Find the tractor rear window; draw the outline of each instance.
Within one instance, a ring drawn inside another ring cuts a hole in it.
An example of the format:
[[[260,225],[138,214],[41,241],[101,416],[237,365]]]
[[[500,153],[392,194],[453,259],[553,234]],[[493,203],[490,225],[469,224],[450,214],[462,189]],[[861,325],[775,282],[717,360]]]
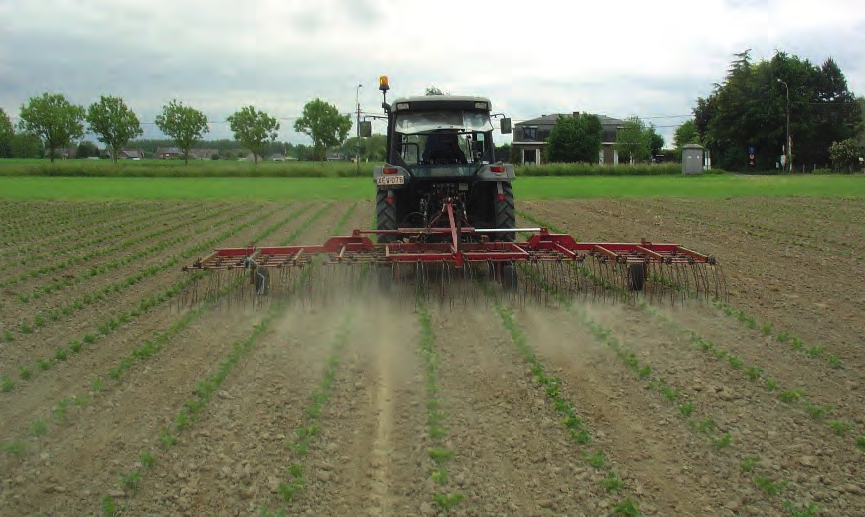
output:
[[[487,112],[479,111],[415,111],[398,114],[394,131],[404,134],[416,134],[445,129],[468,131],[492,131],[493,127]]]

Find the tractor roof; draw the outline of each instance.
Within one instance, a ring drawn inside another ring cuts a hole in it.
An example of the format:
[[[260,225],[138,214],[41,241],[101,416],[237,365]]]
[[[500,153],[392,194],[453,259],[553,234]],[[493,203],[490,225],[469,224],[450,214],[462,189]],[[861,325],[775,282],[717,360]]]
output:
[[[481,110],[489,112],[491,109],[491,102],[489,98],[476,96],[440,95],[430,95],[428,96],[417,96],[400,98],[393,101],[392,106],[395,111],[408,110],[436,110],[447,109],[470,110]],[[476,104],[485,102],[485,106],[481,107]]]

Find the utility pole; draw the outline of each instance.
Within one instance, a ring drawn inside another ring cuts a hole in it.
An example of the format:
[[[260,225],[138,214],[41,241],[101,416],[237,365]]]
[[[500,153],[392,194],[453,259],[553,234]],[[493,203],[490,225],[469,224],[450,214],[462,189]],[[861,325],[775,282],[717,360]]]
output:
[[[357,110],[356,127],[357,143],[356,166],[356,175],[360,177],[360,161],[359,163],[361,149],[360,126],[360,117],[359,90],[362,86],[362,84],[358,84],[356,91],[356,106]]]
[[[777,81],[785,86],[786,92],[786,134],[785,157],[785,169],[789,174],[792,170],[790,160],[790,111],[789,88],[786,82],[777,77]]]

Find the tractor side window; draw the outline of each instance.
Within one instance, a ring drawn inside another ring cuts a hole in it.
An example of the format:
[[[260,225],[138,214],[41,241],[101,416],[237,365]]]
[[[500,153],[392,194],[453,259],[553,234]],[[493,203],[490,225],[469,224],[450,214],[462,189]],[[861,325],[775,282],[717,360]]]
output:
[[[420,163],[421,153],[425,146],[426,136],[422,135],[403,135],[400,139],[400,155],[407,165],[416,165]]]

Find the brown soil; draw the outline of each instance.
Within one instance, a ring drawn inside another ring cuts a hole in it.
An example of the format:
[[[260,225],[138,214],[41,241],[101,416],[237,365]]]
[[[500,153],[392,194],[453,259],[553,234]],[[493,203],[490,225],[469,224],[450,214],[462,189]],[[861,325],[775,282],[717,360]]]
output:
[[[524,202],[518,207],[588,240],[669,240],[716,256],[727,272],[732,304],[760,322],[753,330],[704,302],[654,308],[577,303],[567,308],[527,304],[513,306],[514,321],[549,375],[561,378],[561,394],[576,407],[593,439],[586,447],[575,444],[490,300],[480,296],[477,304],[429,305],[438,369],[436,383],[447,436],[439,442],[429,437],[427,377],[419,344],[423,330],[412,299],[395,299],[354,284],[362,270],[322,266],[311,282],[315,296],[288,298],[186,429],[176,429],[175,419],[201,382],[216,371],[282,297],[256,306],[225,302],[205,311],[150,358],[135,362],[118,380],[106,373],[156,332],[165,332],[189,313],[172,302],[144,314],[26,382],[18,377],[18,364],[29,364],[183,278],[175,267],[10,343],[0,341],[0,376],[14,381],[14,388],[0,394],[0,513],[4,515],[100,515],[106,495],[127,515],[258,515],[285,509],[288,515],[440,515],[432,495],[461,493],[456,515],[615,516],[614,505],[628,497],[638,503],[642,515],[789,515],[785,505],[819,504],[819,515],[865,515],[865,457],[856,446],[856,437],[865,434],[865,361],[861,353],[865,308],[862,303],[865,203],[850,201],[831,206],[813,200],[699,200],[619,200]],[[251,236],[303,205],[268,204],[238,221],[197,234],[160,254],[161,259],[261,214],[267,217],[221,245],[242,247]],[[27,308],[4,298],[3,326],[124,277],[117,272],[93,278]],[[338,201],[295,239],[303,245],[324,241],[350,205]],[[581,321],[584,316],[600,324],[652,374],[642,379]],[[429,456],[434,445],[453,451],[444,487],[431,476],[439,466]],[[314,201],[305,213],[267,238],[268,242],[284,241],[325,203]],[[340,233],[370,225],[371,203],[360,202]],[[777,337],[782,330],[801,338],[807,347],[825,346],[823,356],[809,357]],[[328,364],[334,365],[332,383],[318,416],[307,412],[327,375]],[[303,484],[288,502],[283,498],[291,464],[302,465]],[[598,482],[612,468],[625,484],[619,492],[607,493]],[[298,431],[316,426],[306,454],[297,451]],[[810,417],[803,402],[832,407],[821,420]],[[63,398],[90,396],[81,407],[71,403],[63,416],[56,411]],[[158,440],[164,426],[178,439],[175,446],[165,450]],[[767,494],[757,482],[763,478],[784,487],[778,495]],[[697,335],[728,355],[721,357],[694,344]],[[605,468],[592,468],[585,456],[602,450]],[[801,388],[801,400],[784,403],[778,393]],[[658,390],[661,381],[680,391],[670,402]],[[152,452],[157,462],[151,469],[141,463],[140,452]],[[828,424],[835,419],[850,425],[840,437]],[[121,477],[140,471],[140,483],[124,484]],[[732,441],[721,449],[710,440],[728,434]],[[708,435],[696,427],[709,419],[715,424]],[[742,471],[744,458],[756,458],[753,471]],[[693,402],[693,413],[684,417],[679,407]],[[161,205],[165,222],[178,215]],[[747,376],[748,367],[760,367],[756,380]],[[104,381],[100,392],[91,387],[96,376]],[[765,387],[769,378],[779,385],[773,392]],[[840,369],[826,360],[837,355]],[[33,423],[47,424],[43,435]],[[735,369],[730,355],[744,363]],[[141,260],[141,268],[159,259]]]

